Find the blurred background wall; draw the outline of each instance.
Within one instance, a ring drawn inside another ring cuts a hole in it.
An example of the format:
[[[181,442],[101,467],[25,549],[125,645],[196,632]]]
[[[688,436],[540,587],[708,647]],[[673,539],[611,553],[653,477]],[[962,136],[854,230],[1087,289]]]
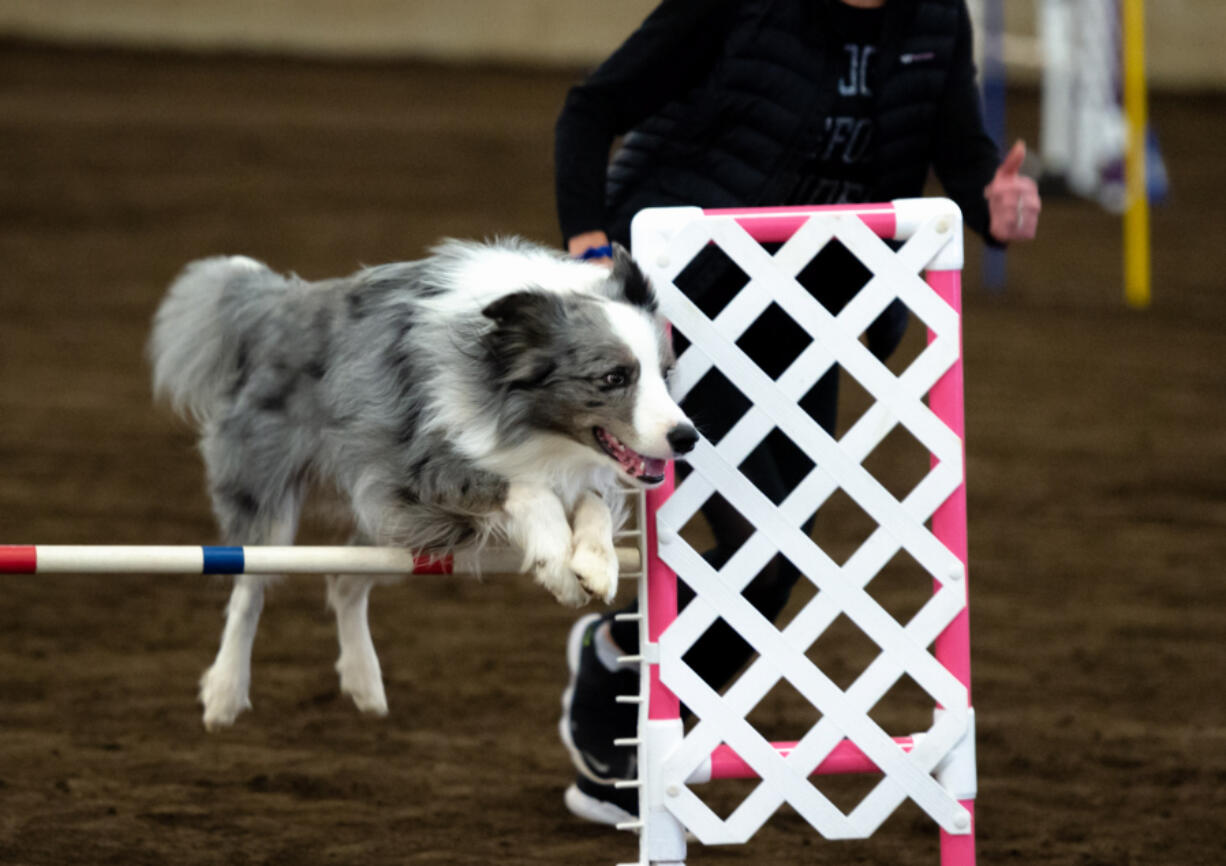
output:
[[[275,50],[303,54],[421,57],[463,61],[484,60],[555,64],[584,64],[600,57],[646,15],[658,0],[617,0],[611,3],[592,0],[53,0],[0,0],[0,32],[50,39],[176,47]]]
[[[414,57],[460,61],[485,61],[585,65],[598,61],[657,4],[655,0],[329,0],[0,0],[0,35],[82,43],[179,48],[273,51],[307,55]],[[1149,0],[1147,14],[1151,83],[1158,87],[1219,89],[1226,85],[1226,64],[1220,46],[1226,31],[1226,4],[1220,0]],[[1035,4],[1021,0],[1005,2],[1008,31],[1033,33]]]

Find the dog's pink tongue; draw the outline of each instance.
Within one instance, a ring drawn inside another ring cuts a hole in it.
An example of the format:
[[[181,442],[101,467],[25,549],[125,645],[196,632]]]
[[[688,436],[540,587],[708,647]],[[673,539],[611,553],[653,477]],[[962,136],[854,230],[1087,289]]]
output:
[[[643,459],[643,476],[648,477],[660,477],[664,475],[667,461],[664,459],[645,457]]]

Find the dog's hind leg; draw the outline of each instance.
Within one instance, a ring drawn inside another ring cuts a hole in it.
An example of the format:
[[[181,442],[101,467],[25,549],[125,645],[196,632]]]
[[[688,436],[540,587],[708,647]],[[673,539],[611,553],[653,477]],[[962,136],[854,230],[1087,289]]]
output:
[[[327,580],[327,600],[336,615],[340,654],[335,666],[340,678],[341,692],[351,697],[361,711],[380,716],[387,715],[388,709],[380,664],[373,643],[368,624],[368,602],[370,590],[379,579],[368,575],[328,575]]]
[[[213,663],[200,679],[199,698],[204,707],[203,722],[207,730],[215,731],[231,724],[242,711],[251,707],[249,696],[252,648],[263,604],[265,585],[274,578],[264,575],[236,575],[226,612],[226,619],[220,647]],[[223,534],[230,543],[292,544],[297,526],[298,502],[296,497],[290,496],[284,501],[275,518],[248,521],[241,519],[223,519]],[[238,527],[245,525],[245,532]]]
[[[240,575],[235,577],[235,583],[226,612],[226,621],[220,648],[214,662],[201,678],[199,688],[199,698],[204,707],[203,722],[207,730],[214,731],[233,723],[239,713],[249,708],[250,658],[255,634],[263,604],[265,578],[261,576]]]

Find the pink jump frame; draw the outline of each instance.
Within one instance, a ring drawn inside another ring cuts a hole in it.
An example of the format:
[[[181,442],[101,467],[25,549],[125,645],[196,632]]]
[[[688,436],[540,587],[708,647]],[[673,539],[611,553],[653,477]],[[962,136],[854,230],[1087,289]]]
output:
[[[647,616],[642,624],[645,704],[640,710],[640,764],[658,759],[681,739],[680,699],[661,681],[657,641],[678,615],[676,574],[659,558],[656,513],[675,489],[671,465],[665,484],[645,495],[646,561],[640,592]],[[692,210],[695,216],[730,216],[759,242],[786,242],[813,214],[854,214],[880,238],[904,241],[935,214],[947,213],[951,226],[940,229],[960,231],[960,213],[948,200],[915,199],[876,204],[809,207]],[[961,242],[959,236],[954,253],[933,261],[924,273],[925,282],[959,315],[957,360],[928,393],[929,409],[963,441],[963,464],[965,468],[965,436],[961,326]],[[968,832],[952,833],[940,829],[940,866],[975,866],[973,740],[966,759],[952,772],[936,773],[970,815]],[[642,831],[640,863],[681,866],[685,858],[684,828],[665,809],[653,808],[632,825]],[[964,576],[968,573],[965,475],[961,483],[931,517],[932,532],[962,563]],[[934,656],[964,685],[970,706],[970,655],[968,614],[965,607],[936,640]],[[756,772],[733,749],[721,744],[689,781],[700,782],[718,778],[756,778]],[[845,740],[814,770],[814,774],[880,772],[877,766],[852,742]],[[660,792],[640,791],[640,802],[661,803]],[[906,752],[915,744],[911,737],[896,737],[894,742]],[[795,743],[771,743],[785,757]],[[967,581],[964,577],[955,591],[966,593]],[[952,591],[937,581],[936,592]],[[936,336],[929,330],[930,344]]]
[[[961,334],[960,328],[958,359],[948,372],[934,385],[929,394],[930,405],[934,412],[963,441],[963,467],[965,463],[964,379],[962,357]],[[969,574],[966,490],[965,480],[935,512],[932,519],[933,532],[957,557],[964,565],[964,573]],[[936,658],[949,669],[966,688],[969,702],[971,681],[970,662],[969,612],[966,606],[937,639],[935,649]],[[964,835],[954,835],[940,830],[941,866],[975,866],[974,829],[974,799],[962,799],[961,803],[971,815],[971,833]],[[928,270],[926,280],[933,290],[961,316],[961,270]],[[962,584],[962,592],[966,592],[966,580]]]

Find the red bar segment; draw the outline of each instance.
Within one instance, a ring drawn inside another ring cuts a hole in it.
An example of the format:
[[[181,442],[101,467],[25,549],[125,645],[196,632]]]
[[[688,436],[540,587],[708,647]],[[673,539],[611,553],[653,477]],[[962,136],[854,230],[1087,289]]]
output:
[[[439,557],[419,556],[414,558],[413,574],[452,574],[454,570],[454,558],[450,556]]]
[[[15,574],[32,574],[37,572],[37,547],[32,545],[0,545],[0,573]]]

